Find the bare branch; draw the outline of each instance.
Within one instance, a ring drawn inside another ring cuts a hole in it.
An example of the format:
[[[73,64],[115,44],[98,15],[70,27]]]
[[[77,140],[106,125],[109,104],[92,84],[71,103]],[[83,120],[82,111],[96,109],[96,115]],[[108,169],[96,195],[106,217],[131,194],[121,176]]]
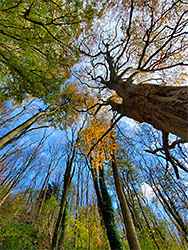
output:
[[[120,54],[117,58],[116,61],[116,65],[118,62],[124,54],[126,50],[131,37],[130,31],[132,22],[133,10],[134,7],[133,0],[131,0],[131,7],[129,19],[129,24],[127,30],[127,39],[125,44],[123,48],[121,53]]]
[[[188,11],[185,11],[180,17],[178,21],[172,31],[172,33],[171,33],[169,38],[161,45],[159,49],[158,49],[150,56],[149,57],[142,67],[143,69],[151,60],[152,59],[164,48],[173,40],[175,35],[177,36],[176,32],[177,33],[178,31],[177,30],[179,26],[180,22],[183,17]]]

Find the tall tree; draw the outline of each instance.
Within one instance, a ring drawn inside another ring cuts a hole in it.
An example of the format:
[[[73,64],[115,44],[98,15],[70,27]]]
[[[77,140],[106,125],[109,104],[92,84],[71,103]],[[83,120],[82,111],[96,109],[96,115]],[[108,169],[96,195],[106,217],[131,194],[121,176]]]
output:
[[[98,106],[110,105],[113,110],[136,121],[149,123],[162,132],[175,134],[184,140],[188,140],[188,119],[187,86],[175,86],[186,82],[186,77],[187,73],[185,69],[188,64],[186,59],[187,51],[187,3],[183,1],[169,1],[161,0],[157,2],[155,0],[149,1],[138,1],[130,0],[119,4],[119,1],[113,1],[111,8],[115,17],[120,19],[112,31],[107,27],[107,32],[102,24],[109,20],[107,17],[101,25],[101,33],[99,28],[94,36],[85,37],[80,45],[80,52],[91,60],[91,64],[87,66],[84,82],[94,88],[108,92],[103,92],[102,98],[106,95],[106,100]],[[109,99],[109,90],[114,90],[119,97],[119,100]]]
[[[113,142],[112,146],[111,159],[113,172],[114,178],[117,194],[119,199],[122,212],[125,225],[126,229],[127,236],[130,248],[130,250],[137,250],[141,249],[139,243],[135,227],[133,223],[133,222],[129,208],[124,191],[123,192],[123,187],[121,182],[116,159],[115,149],[116,147],[115,142],[115,138],[112,132],[111,134],[112,142]]]
[[[106,138],[100,141],[96,146],[92,152],[91,149],[97,141],[106,130],[110,122],[107,116],[106,118],[103,112],[98,117],[96,116],[89,120],[86,126],[80,135],[80,139],[78,142],[78,146],[84,153],[86,159],[90,156],[90,170],[92,174],[94,186],[96,192],[99,210],[100,210],[107,233],[109,242],[112,249],[124,249],[116,226],[114,215],[114,210],[112,206],[111,198],[108,192],[105,181],[105,175],[103,165],[109,155],[111,148],[110,142],[110,138]]]
[[[12,0],[14,1],[1,1],[0,6],[1,19],[0,22],[1,43],[0,48],[0,61],[3,68],[3,74],[1,74],[0,93],[1,101],[11,98],[19,102],[30,96],[36,97],[41,99],[47,103],[54,103],[56,97],[66,80],[71,77],[70,69],[78,60],[77,40],[83,28],[86,28],[92,19],[94,11],[91,5],[82,1],[61,1],[63,0],[45,2],[41,0],[37,1],[30,0],[26,1]]]
[[[0,206],[1,206],[10,194],[15,187],[19,184],[25,174],[25,173],[29,168],[31,172],[31,169],[35,166],[34,163],[40,153],[42,146],[43,146],[46,139],[46,134],[44,133],[41,139],[36,146],[32,149],[31,148],[30,154],[28,154],[24,157],[23,155],[22,162],[20,162],[19,156],[18,159],[13,159],[13,169],[7,169],[10,171],[10,177],[8,183],[8,184],[4,181],[2,183],[2,187],[4,187],[4,182],[5,182],[5,186],[8,186],[8,188],[6,191],[6,192],[1,199]],[[16,170],[14,165],[18,165],[17,168]],[[16,161],[18,161],[18,164],[15,164]],[[17,152],[20,157],[19,153],[21,152]],[[13,172],[12,170],[13,170],[15,171]]]
[[[56,112],[59,110],[57,109],[62,109],[64,105],[65,105],[69,102],[67,101],[61,105],[50,109],[49,107],[44,110],[42,110],[38,112],[30,118],[25,121],[10,131],[0,138],[0,149],[1,149],[9,144],[14,141],[18,139],[22,136],[28,132],[29,132],[29,128],[38,121],[38,119],[44,116],[45,115],[51,115]],[[31,130],[32,132],[32,129]]]
[[[167,174],[163,177],[161,174],[161,172],[158,168],[158,172],[157,176],[155,173],[155,175],[151,173],[151,169],[147,165],[147,171],[149,175],[149,182],[152,186],[153,190],[164,209],[170,218],[174,223],[174,224],[181,233],[180,233],[186,242],[188,242],[188,232],[186,224],[187,224],[187,220],[185,215],[187,210],[187,203],[184,201],[187,199],[187,195],[184,191],[184,183],[180,183],[170,176],[170,174]],[[180,196],[180,192],[181,194],[181,199]],[[182,182],[184,182],[183,179]]]
[[[75,129],[72,129],[72,137],[70,141],[69,139],[70,146],[69,144],[68,155],[66,162],[66,167],[64,175],[64,180],[61,200],[60,204],[60,208],[58,216],[56,223],[52,240],[52,249],[55,250],[62,244],[64,235],[65,225],[65,219],[67,211],[67,205],[68,207],[67,199],[71,181],[74,175],[75,167],[74,165],[76,156],[76,151],[77,143],[79,139],[79,134],[82,129],[84,125],[85,121],[83,121],[83,123],[77,135],[76,141],[74,137],[75,135]]]
[[[108,192],[105,181],[104,168],[100,167],[99,171],[99,175],[96,170],[93,166],[92,159],[91,160],[91,167],[90,169],[93,177],[94,187],[97,195],[98,205],[101,212],[104,224],[107,231],[108,238],[110,245],[111,249],[123,249],[123,245],[118,231],[116,225],[114,215],[114,210],[112,206],[111,198]]]
[[[44,108],[37,108],[34,115],[30,115],[29,110],[33,108],[36,109],[34,102],[32,104],[32,101],[28,103],[19,111],[11,117],[6,119],[0,123],[0,126],[2,126],[3,132],[4,135],[0,138],[0,150],[21,138],[26,134],[30,132],[31,133],[37,129],[44,128],[50,126],[57,128],[59,126],[62,130],[73,124],[75,120],[79,120],[79,115],[76,109],[82,109],[93,103],[93,99],[85,87],[81,86],[78,82],[76,85],[70,82],[64,86],[63,91],[56,95],[56,103],[47,106],[41,105]],[[6,108],[6,103],[2,103],[2,113],[10,112],[8,108]],[[89,97],[90,101],[86,103],[86,99]],[[36,126],[38,122],[41,126]],[[29,113],[30,118],[29,119],[27,113]],[[7,129],[4,128],[6,123]],[[18,123],[17,127],[14,125]],[[24,121],[19,122],[23,119]]]

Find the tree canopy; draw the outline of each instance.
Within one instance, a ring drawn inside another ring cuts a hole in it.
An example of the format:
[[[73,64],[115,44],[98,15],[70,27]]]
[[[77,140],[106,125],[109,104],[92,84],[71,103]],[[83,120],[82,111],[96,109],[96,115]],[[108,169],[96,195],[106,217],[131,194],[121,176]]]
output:
[[[0,225],[0,248],[17,249],[124,249],[137,250],[141,249],[166,250],[187,249],[188,238],[187,223],[187,179],[188,103],[187,68],[188,43],[187,39],[188,13],[188,2],[181,0],[126,0],[96,0],[2,0],[0,4],[0,68]]]
[[[1,84],[0,86],[1,100],[5,100],[11,98],[19,102],[21,102],[29,97],[39,98],[47,103],[53,103],[65,82],[71,77],[70,69],[79,60],[77,40],[83,29],[87,27],[92,19],[95,10],[90,5],[81,1],[34,1],[30,0],[26,1],[14,1],[1,1],[0,6],[1,17],[0,22],[1,45],[0,46],[0,60],[2,69],[1,74]]]
[[[167,133],[172,133],[187,141],[188,132],[187,113],[188,108],[187,99],[187,86],[185,86],[187,74],[185,67],[188,66],[187,59],[187,4],[182,1],[148,1],[128,1],[119,4],[114,1],[112,9],[118,21],[113,20],[115,23],[114,27],[110,28],[99,23],[99,31],[93,36],[85,37],[80,46],[80,52],[90,59],[90,65],[87,64],[83,81],[92,87],[97,88],[103,92],[104,105],[109,104],[114,111],[140,122],[145,122],[151,124],[156,128]],[[109,98],[108,89],[115,91],[122,100],[120,103],[115,102]],[[121,11],[116,12],[115,8],[121,8]]]

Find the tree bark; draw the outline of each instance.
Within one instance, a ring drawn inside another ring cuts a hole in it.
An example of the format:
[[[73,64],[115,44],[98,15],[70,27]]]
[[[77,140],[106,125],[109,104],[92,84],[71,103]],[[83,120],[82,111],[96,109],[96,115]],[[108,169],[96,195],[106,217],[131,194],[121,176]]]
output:
[[[39,111],[38,113],[34,115],[30,118],[6,134],[2,137],[0,139],[0,149],[7,145],[8,145],[12,138],[16,136],[21,132],[24,130],[26,130],[30,127],[41,117],[45,115],[48,115],[53,113],[57,111],[57,110],[62,108],[66,103],[65,101],[65,103],[54,108],[50,110]]]
[[[132,218],[133,222],[133,223],[136,229],[141,230],[143,229],[143,227],[139,217],[139,213],[136,208],[135,199],[134,195],[133,195],[132,191],[129,186],[126,180],[125,181],[125,176],[121,176],[122,182],[125,184],[123,185],[122,183],[123,190],[125,194],[124,188],[126,190],[127,200],[127,201]]]
[[[66,205],[67,198],[68,194],[68,192],[71,176],[71,166],[68,162],[64,178],[64,187],[63,189],[61,201],[59,213],[55,228],[52,241],[52,248],[50,249],[56,250],[58,247],[61,233],[62,229],[61,227],[62,225],[63,217]]]
[[[130,249],[131,250],[141,250],[137,236],[136,232],[131,215],[127,202],[126,198],[124,194],[122,185],[119,174],[116,159],[115,152],[113,152],[112,157],[112,166],[115,183],[115,185],[119,201],[120,201],[120,204],[123,216],[124,222],[126,229],[127,236]]]
[[[118,104],[113,101],[109,100],[108,102],[111,106],[113,110],[118,112],[123,115],[133,119],[139,122],[144,122],[148,123],[152,125],[157,129],[165,132],[174,134],[180,137],[186,141],[188,140],[188,86],[182,86],[181,87],[175,86],[163,86],[151,84],[143,84],[139,85],[133,84],[131,82],[120,80],[111,81],[106,84],[108,88],[115,90],[118,95],[123,99],[122,104]]]
[[[119,250],[123,250],[124,248],[117,229],[114,217],[114,211],[112,205],[111,198],[108,193],[105,182],[104,175],[104,170],[102,169],[99,170],[99,179],[97,173],[94,169],[90,168],[93,178],[94,186],[97,196],[99,211],[101,211],[102,217],[106,230],[111,249],[113,250],[117,249]],[[100,184],[100,189],[99,187]]]
[[[6,144],[7,146],[7,142],[8,142],[15,136],[16,136],[22,131],[29,128],[33,123],[37,121],[37,119],[41,117],[41,116],[45,114],[45,112],[39,112],[32,117],[27,120],[20,125],[15,128],[6,134],[2,137],[0,139],[0,148],[4,146]]]
[[[67,199],[69,188],[71,181],[71,172],[75,155],[75,148],[74,146],[71,158],[69,157],[67,161],[67,165],[66,170],[64,176],[64,184],[63,188],[61,201],[59,213],[55,228],[52,241],[52,250],[56,250],[59,246],[63,239],[62,238],[64,235],[64,231],[63,233],[64,228],[65,216],[65,212]]]

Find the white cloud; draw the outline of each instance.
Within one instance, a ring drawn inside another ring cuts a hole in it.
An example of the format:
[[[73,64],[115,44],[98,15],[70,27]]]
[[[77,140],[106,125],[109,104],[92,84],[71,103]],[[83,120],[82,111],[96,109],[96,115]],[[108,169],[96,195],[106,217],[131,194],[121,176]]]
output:
[[[136,135],[134,134],[138,132],[140,128],[140,124],[136,121],[130,118],[124,117],[123,117],[120,122],[119,124],[121,128],[127,132],[128,132],[128,133],[130,137]]]
[[[155,198],[155,195],[150,185],[144,182],[141,184],[141,192],[142,192],[144,197],[148,200],[148,203],[154,196]]]

